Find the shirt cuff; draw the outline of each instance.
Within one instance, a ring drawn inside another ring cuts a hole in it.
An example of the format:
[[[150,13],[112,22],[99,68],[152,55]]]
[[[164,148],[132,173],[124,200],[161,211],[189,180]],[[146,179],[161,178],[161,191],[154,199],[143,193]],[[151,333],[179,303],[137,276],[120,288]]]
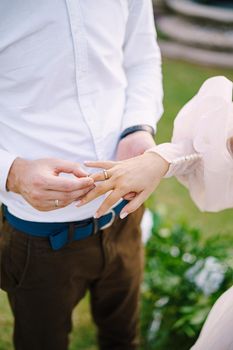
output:
[[[191,146],[186,140],[178,144],[172,143],[166,143],[158,145],[146,151],[149,152],[155,152],[167,161],[170,165],[168,170],[164,177],[168,178],[172,176],[177,176],[186,174],[188,172],[192,171],[192,167],[198,159],[202,158],[200,154],[195,152]]]
[[[8,175],[11,167],[14,161],[17,157],[16,155],[11,154],[6,151],[2,150],[0,150],[0,191],[7,191],[6,186]]]

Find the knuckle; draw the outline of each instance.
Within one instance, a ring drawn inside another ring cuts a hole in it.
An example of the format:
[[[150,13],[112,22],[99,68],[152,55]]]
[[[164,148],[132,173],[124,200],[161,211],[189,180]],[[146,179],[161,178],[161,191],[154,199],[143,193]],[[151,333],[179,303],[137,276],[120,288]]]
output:
[[[116,171],[114,175],[114,178],[117,180],[121,179],[123,175],[123,171],[120,169],[116,170]]]
[[[44,178],[40,176],[35,176],[32,181],[32,185],[36,187],[41,187],[43,186],[45,182],[44,183]]]
[[[65,183],[63,186],[63,190],[66,192],[69,192],[73,190],[73,184],[71,183],[67,183],[69,182]]]
[[[123,170],[119,170],[114,176],[113,178],[114,182],[118,187],[123,187],[121,186],[125,185],[125,175],[126,175],[124,171]]]
[[[31,196],[30,196],[33,201],[36,202],[40,200],[41,198],[41,196],[39,192],[37,191],[32,191],[31,194]]]
[[[124,181],[120,181],[119,184],[119,189],[121,193],[126,193],[128,190],[127,186]]]
[[[62,197],[62,201],[68,201],[71,197],[70,193],[68,192],[64,192]]]

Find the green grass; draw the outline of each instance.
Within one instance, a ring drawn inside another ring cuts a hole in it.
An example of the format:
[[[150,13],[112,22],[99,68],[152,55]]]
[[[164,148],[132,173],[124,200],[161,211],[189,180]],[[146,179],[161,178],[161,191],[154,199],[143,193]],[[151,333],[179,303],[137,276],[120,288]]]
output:
[[[157,139],[157,143],[170,140],[173,120],[180,108],[196,93],[203,81],[212,76],[219,75],[224,75],[233,81],[233,71],[212,69],[179,62],[174,62],[166,60],[163,67],[164,77],[165,101],[164,99],[165,109],[165,113],[158,127]],[[161,185],[152,198],[148,201],[148,205],[153,209],[157,203],[166,205],[168,215],[175,220],[179,217],[183,217],[193,225],[201,227],[204,236],[209,235],[213,232],[228,232],[232,235],[232,220],[233,212],[229,210],[216,214],[206,214],[200,213],[191,201],[187,192],[175,179],[163,180]],[[88,295],[76,309],[73,316],[74,326],[73,332],[71,336],[71,341],[70,350],[97,350],[95,339],[95,328],[91,320],[89,310]],[[0,350],[12,350],[11,340],[12,326],[13,322],[6,297],[4,293],[0,292]]]
[[[9,310],[9,307],[7,299],[4,293],[0,291],[0,350],[12,350],[12,344],[11,340],[12,330],[12,318],[11,314]]]

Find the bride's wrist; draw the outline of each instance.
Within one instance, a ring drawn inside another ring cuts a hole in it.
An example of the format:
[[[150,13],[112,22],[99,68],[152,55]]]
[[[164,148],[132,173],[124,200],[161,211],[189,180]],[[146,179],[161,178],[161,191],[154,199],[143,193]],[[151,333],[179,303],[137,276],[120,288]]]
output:
[[[158,168],[160,171],[159,173],[161,177],[165,176],[169,169],[170,165],[170,163],[164,158],[153,150],[149,150],[144,153],[144,157],[147,158],[150,168],[151,166],[155,166],[154,167],[157,175],[158,173]]]

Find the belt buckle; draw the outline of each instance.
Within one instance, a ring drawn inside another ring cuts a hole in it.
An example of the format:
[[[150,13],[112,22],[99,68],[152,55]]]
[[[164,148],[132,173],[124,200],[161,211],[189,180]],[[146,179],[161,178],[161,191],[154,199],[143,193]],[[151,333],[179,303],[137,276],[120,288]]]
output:
[[[112,214],[112,218],[111,218],[110,222],[105,225],[101,227],[101,231],[102,230],[109,228],[113,223],[115,221],[116,215],[115,211],[112,209],[106,214],[104,215]]]

